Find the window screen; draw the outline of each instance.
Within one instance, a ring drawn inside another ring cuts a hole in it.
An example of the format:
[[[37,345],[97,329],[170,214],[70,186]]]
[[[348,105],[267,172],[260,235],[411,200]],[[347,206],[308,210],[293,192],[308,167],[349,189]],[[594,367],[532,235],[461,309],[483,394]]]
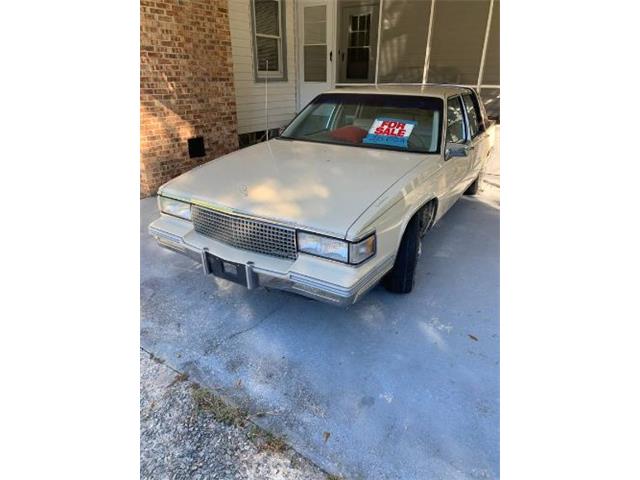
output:
[[[428,82],[477,85],[489,7],[489,0],[462,0],[458,1],[440,0],[435,0],[431,51],[429,65]]]
[[[489,36],[487,46],[482,82],[482,84],[493,85],[500,85],[500,4],[498,0],[494,0]]]
[[[423,81],[423,76],[431,0],[416,0],[409,2],[402,0],[385,0],[382,5],[381,36],[378,81],[390,83],[397,82],[419,83]]]

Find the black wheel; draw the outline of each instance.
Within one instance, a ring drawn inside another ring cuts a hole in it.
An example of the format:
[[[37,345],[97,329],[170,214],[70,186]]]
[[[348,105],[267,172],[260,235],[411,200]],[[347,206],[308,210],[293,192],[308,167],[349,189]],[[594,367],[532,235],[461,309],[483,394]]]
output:
[[[478,192],[480,181],[480,176],[478,176],[470,185],[464,193],[464,195],[474,195]]]
[[[414,277],[415,269],[420,249],[420,229],[422,214],[421,210],[412,218],[407,226],[401,241],[393,268],[386,275],[383,280],[384,285],[387,290],[394,293],[400,293],[405,294],[411,292],[414,282]]]

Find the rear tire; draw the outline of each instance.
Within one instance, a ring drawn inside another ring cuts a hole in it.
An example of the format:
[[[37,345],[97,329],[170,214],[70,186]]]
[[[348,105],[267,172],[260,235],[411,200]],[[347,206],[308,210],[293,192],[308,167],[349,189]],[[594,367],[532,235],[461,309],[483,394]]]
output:
[[[464,195],[476,195],[479,189],[480,180],[480,176],[478,176],[474,181],[472,184],[470,184],[466,191],[465,190]]]
[[[420,230],[422,214],[422,209],[411,219],[404,232],[392,270],[384,277],[383,284],[388,291],[395,293],[405,294],[411,292],[414,284],[414,277],[417,260],[419,255],[420,239]]]

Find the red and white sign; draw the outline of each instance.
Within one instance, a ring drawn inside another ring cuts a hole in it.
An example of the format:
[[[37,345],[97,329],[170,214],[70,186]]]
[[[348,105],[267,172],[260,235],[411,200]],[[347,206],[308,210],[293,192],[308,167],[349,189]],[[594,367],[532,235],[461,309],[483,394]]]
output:
[[[376,118],[370,128],[367,136],[363,139],[363,143],[374,144],[384,144],[407,148],[408,144],[408,139],[417,123],[414,121],[389,118]]]
[[[415,125],[414,123],[408,123],[405,121],[385,119],[376,119],[373,123],[369,131],[369,134],[386,136],[391,136],[405,138],[409,137]]]

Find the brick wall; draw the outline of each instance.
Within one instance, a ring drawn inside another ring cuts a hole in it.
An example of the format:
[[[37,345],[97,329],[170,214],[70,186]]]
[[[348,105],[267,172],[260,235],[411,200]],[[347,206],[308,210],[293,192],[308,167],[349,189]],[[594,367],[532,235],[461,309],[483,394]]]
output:
[[[162,183],[194,167],[238,148],[237,123],[227,0],[141,0],[141,82],[140,87],[141,101],[141,196],[153,195]],[[197,136],[203,136],[207,155],[200,158],[189,158],[187,139]]]

